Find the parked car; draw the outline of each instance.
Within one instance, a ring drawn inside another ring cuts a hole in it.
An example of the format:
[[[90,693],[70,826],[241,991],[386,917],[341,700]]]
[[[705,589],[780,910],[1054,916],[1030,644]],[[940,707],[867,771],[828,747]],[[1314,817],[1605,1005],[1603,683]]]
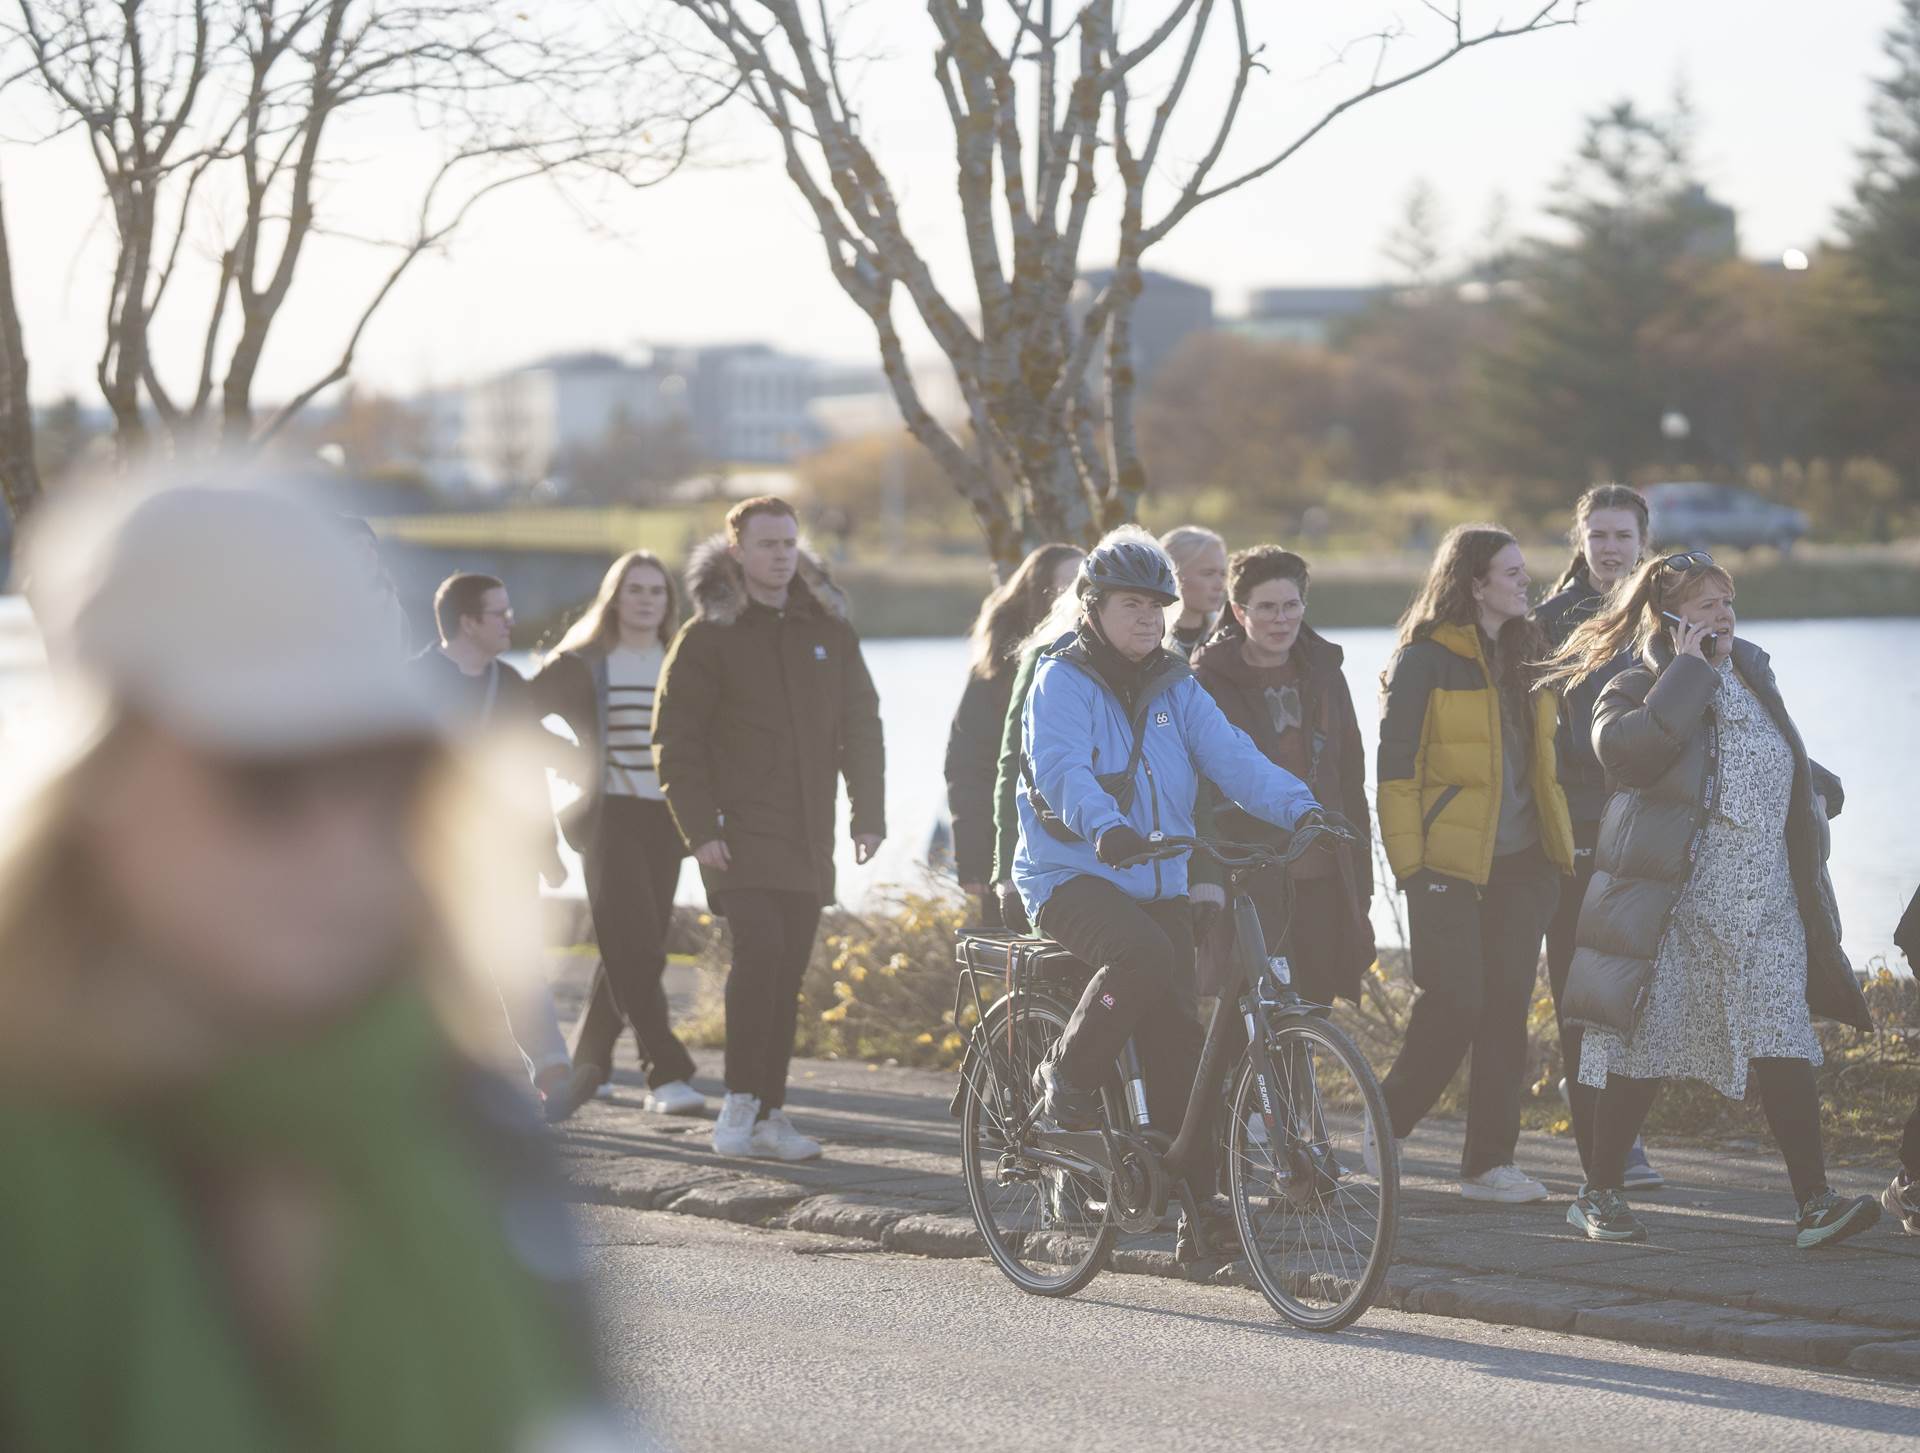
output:
[[[1660,546],[1681,549],[1712,545],[1743,547],[1773,545],[1786,554],[1809,530],[1809,520],[1802,511],[1768,501],[1750,490],[1731,485],[1699,481],[1654,484],[1643,491],[1650,507],[1652,537]]]

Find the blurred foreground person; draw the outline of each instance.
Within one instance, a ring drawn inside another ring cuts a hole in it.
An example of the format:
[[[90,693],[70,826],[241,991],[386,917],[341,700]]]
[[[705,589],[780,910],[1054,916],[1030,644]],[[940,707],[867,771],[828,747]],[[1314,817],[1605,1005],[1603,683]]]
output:
[[[387,643],[338,533],[323,516],[262,491],[188,486],[146,496],[83,494],[50,506],[29,547],[30,588],[63,704],[76,715],[60,766],[6,818],[11,836],[0,853],[0,1287],[0,1447],[32,1453],[138,1450],[571,1450],[611,1446],[598,1419],[576,1258],[524,1099],[464,1049],[466,1027],[488,1017],[460,968],[472,947],[531,943],[531,927],[492,911],[526,901],[492,881],[525,868],[496,811],[489,832],[454,818],[460,765],[436,738],[429,705]]]

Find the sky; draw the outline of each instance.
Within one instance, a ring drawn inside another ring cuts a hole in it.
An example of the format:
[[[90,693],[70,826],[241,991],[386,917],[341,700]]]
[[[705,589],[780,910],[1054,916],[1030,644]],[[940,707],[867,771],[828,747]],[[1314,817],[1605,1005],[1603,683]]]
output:
[[[1700,172],[1714,194],[1738,210],[1742,250],[1763,258],[1831,236],[1866,136],[1870,77],[1886,69],[1878,48],[1895,0],[1591,0],[1578,26],[1491,44],[1347,113],[1274,173],[1197,211],[1149,255],[1147,265],[1212,285],[1218,313],[1234,314],[1257,286],[1371,282],[1388,274],[1380,247],[1418,179],[1438,189],[1455,249],[1467,249],[1502,196],[1515,232],[1537,230],[1549,187],[1578,142],[1583,118],[1623,96],[1658,110],[1683,82],[1697,112]],[[484,202],[444,255],[422,260],[375,319],[356,356],[355,383],[390,394],[463,384],[560,350],[754,340],[839,361],[873,357],[872,328],[829,277],[811,220],[754,119],[740,114],[711,128],[700,163],[647,190],[558,193],[538,183]],[[0,174],[35,399],[75,395],[92,404],[111,252],[97,174],[78,137],[45,138],[29,97],[0,95]],[[854,84],[866,125],[936,276],[961,283],[964,256],[952,194],[951,131],[928,77],[930,23],[919,0],[864,0],[849,23],[865,61]],[[1368,76],[1374,52],[1342,44],[1397,20],[1410,31],[1388,56],[1388,73],[1431,54],[1436,32],[1416,0],[1249,0],[1256,35],[1269,45],[1226,163],[1256,161]],[[259,398],[287,396],[330,368],[378,272],[378,257],[353,243],[325,241],[305,260],[262,367]],[[319,200],[330,226],[361,235],[389,235],[417,202],[417,179],[438,141],[401,117],[345,135],[349,156]],[[162,373],[182,382],[196,371],[208,270],[196,262],[156,327]],[[1169,144],[1169,177],[1204,146],[1197,110],[1221,93],[1218,50]],[[1468,19],[1484,26],[1522,5],[1469,0]],[[1087,267],[1112,260],[1097,225],[1082,256]],[[193,236],[194,258],[215,253],[213,232]],[[1159,6],[1133,0],[1131,12],[1145,18]]]

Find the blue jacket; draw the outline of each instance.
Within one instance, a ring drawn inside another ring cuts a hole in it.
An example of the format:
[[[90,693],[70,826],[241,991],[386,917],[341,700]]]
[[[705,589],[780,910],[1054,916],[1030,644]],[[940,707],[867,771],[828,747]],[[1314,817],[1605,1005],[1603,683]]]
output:
[[[1098,862],[1093,845],[1103,830],[1124,823],[1142,834],[1192,835],[1201,780],[1211,779],[1229,799],[1253,815],[1286,829],[1317,803],[1306,784],[1273,763],[1228,719],[1178,656],[1168,652],[1148,672],[1132,719],[1075,636],[1048,647],[1038,664],[1022,718],[1022,747],[1041,798],[1082,841],[1059,842],[1044,829],[1024,787],[1015,793],[1021,839],[1013,862],[1013,880],[1031,917],[1035,918],[1056,887],[1077,875],[1103,877],[1137,900],[1175,898],[1187,892],[1186,856],[1117,869]],[[1125,813],[1095,776],[1124,770],[1132,749],[1137,714],[1148,714],[1141,765],[1135,772],[1132,802]]]

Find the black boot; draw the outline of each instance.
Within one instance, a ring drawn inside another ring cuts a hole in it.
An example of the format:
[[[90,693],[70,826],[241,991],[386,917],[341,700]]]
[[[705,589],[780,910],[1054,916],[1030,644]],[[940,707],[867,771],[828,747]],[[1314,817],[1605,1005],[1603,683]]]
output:
[[[1238,1228],[1230,1203],[1225,1196],[1213,1195],[1199,1202],[1199,1227],[1195,1227],[1184,1210],[1178,1222],[1175,1251],[1176,1263],[1185,1264],[1198,1262],[1230,1260],[1239,1255],[1241,1250]]]
[[[1035,1110],[1038,1118],[1050,1121],[1062,1131],[1086,1131],[1098,1129],[1102,1123],[1103,1106],[1097,1089],[1082,1089],[1071,1084],[1061,1074],[1054,1052],[1050,1052],[1037,1067],[1034,1074],[1034,1090],[1040,1098]]]

